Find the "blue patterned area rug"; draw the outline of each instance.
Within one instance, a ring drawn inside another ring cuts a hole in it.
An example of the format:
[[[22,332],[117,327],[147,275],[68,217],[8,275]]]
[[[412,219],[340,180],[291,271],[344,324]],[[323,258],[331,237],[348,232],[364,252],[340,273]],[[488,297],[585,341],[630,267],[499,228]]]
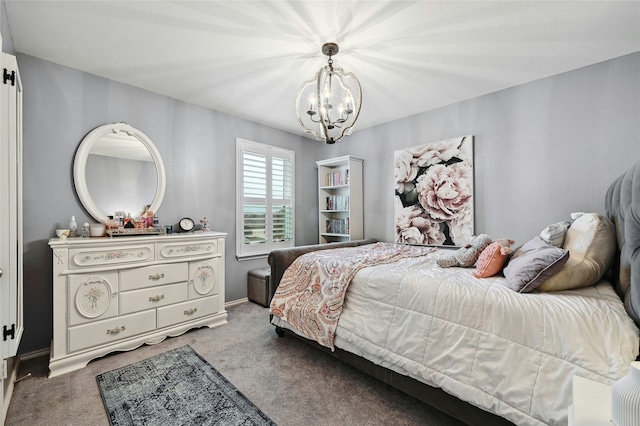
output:
[[[136,363],[98,375],[96,379],[111,425],[115,426],[136,425],[241,425],[245,426],[258,425],[276,425],[270,419],[194,350],[187,345]]]

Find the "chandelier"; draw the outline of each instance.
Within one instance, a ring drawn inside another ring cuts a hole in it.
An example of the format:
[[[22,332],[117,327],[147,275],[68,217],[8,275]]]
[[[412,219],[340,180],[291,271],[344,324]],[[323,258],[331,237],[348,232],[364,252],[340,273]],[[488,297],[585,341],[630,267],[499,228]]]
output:
[[[350,135],[360,112],[362,96],[360,84],[355,75],[349,72],[345,72],[340,68],[334,68],[332,56],[337,55],[339,48],[336,43],[327,43],[322,46],[322,53],[329,57],[327,66],[321,68],[313,79],[305,81],[298,92],[296,103],[296,112],[299,123],[307,133],[312,133],[319,140],[324,140],[328,145],[339,141],[345,136]]]

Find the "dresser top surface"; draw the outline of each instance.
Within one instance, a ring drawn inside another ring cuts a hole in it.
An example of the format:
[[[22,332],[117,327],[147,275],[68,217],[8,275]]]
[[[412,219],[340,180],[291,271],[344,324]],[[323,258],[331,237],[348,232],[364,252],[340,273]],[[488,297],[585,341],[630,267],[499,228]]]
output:
[[[228,233],[213,231],[208,232],[197,231],[188,233],[176,233],[165,235],[140,235],[132,236],[102,237],[93,237],[85,238],[81,237],[65,238],[51,238],[48,243],[51,248],[92,246],[97,245],[103,246],[108,245],[124,245],[163,242],[163,243],[196,241],[206,239],[223,238],[227,237]]]

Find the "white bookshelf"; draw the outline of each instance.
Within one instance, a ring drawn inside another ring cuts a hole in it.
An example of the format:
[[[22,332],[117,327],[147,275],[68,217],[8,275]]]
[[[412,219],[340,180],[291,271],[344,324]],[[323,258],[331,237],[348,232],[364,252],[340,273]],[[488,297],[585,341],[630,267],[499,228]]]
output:
[[[335,158],[317,161],[318,170],[319,232],[319,242],[324,243],[356,240],[364,238],[363,229],[363,160],[352,156],[344,156]]]

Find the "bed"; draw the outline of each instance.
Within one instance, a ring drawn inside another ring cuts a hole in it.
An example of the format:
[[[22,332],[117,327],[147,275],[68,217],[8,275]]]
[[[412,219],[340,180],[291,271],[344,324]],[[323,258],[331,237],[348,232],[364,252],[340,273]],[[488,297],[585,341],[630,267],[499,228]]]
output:
[[[485,278],[476,278],[479,268],[441,267],[437,259],[450,259],[455,250],[439,248],[392,248],[396,245],[369,240],[308,246],[273,251],[269,254],[272,321],[279,335],[291,334],[468,424],[566,425],[573,375],[610,384],[624,376],[639,353],[640,288],[640,162],[613,182],[606,195],[606,216],[590,213],[551,225],[505,257],[502,272]],[[362,263],[337,281],[348,281],[340,306],[334,296],[318,310],[317,300],[296,299],[295,290],[305,275],[319,289],[325,276],[335,274],[349,258],[362,259],[380,251],[381,263]],[[310,311],[325,311],[321,319],[305,317]],[[388,255],[392,251],[405,251],[403,255]]]

